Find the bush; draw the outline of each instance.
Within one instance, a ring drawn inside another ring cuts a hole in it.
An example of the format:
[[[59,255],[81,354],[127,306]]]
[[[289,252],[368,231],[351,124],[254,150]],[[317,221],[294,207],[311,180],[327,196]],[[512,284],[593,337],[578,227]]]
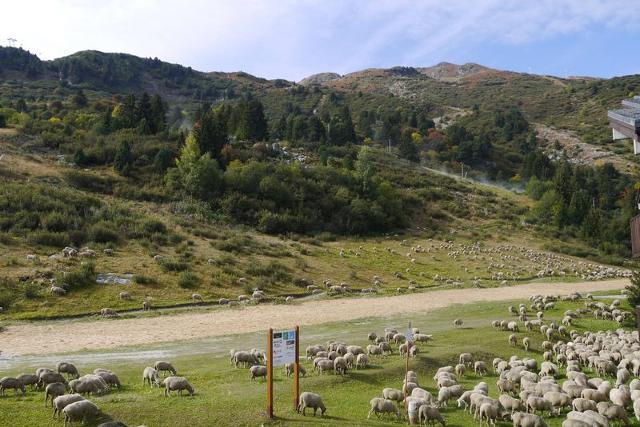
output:
[[[147,285],[152,284],[156,282],[155,279],[152,278],[148,276],[142,275],[134,275],[133,280],[136,284],[145,285]]]
[[[189,264],[185,262],[178,261],[167,259],[163,259],[160,263],[161,268],[165,271],[182,272],[188,270]]]
[[[27,238],[28,242],[33,245],[39,245],[53,247],[58,247],[58,248],[66,246],[68,243],[68,236],[66,233],[54,232],[38,230],[39,231],[30,232]]]
[[[198,276],[192,272],[186,271],[180,273],[178,280],[178,285],[182,288],[186,289],[190,289],[195,287],[201,282]]]
[[[110,242],[117,243],[119,239],[119,235],[117,231],[115,231],[115,226],[102,221],[95,224],[90,228],[89,232],[90,240],[91,240],[97,243],[108,243]]]
[[[88,287],[94,285],[96,281],[95,265],[91,262],[87,262],[79,267],[78,269],[64,275],[60,280],[63,283],[63,287],[67,288],[67,290],[76,290]]]
[[[25,297],[28,299],[35,299],[40,297],[40,286],[37,284],[33,282],[29,282],[23,287]]]
[[[142,227],[143,230],[146,235],[151,235],[155,233],[167,233],[167,228],[163,222],[156,220],[150,219],[143,222]]]

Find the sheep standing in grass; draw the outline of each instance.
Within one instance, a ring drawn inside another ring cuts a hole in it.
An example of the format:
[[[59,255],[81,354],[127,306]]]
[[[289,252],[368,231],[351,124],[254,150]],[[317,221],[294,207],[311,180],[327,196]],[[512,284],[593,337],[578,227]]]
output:
[[[357,359],[356,357],[356,362],[355,367],[356,365],[356,370],[361,368],[365,368],[368,367],[369,363],[369,359],[367,355],[363,354],[358,354]]]
[[[513,426],[516,427],[547,427],[547,426],[543,419],[539,416],[535,414],[531,414],[522,412],[516,412],[512,414]]]
[[[65,384],[58,382],[56,383],[48,384],[45,389],[45,408],[49,400],[50,399],[53,406],[53,400],[57,397],[65,394],[67,387]]]
[[[31,384],[32,390],[37,383],[38,379],[37,375],[31,374],[22,374],[16,377],[20,382],[26,386]]]
[[[529,350],[530,344],[530,338],[528,337],[524,337],[522,340],[523,347],[526,352],[530,351]]]
[[[169,376],[164,381],[165,389],[164,396],[170,396],[172,391],[177,391],[178,396],[179,394],[180,396],[185,389],[192,397],[195,393],[193,388],[185,377]]]
[[[60,382],[67,385],[67,380],[60,374],[56,372],[43,372],[39,377],[37,386],[40,388],[46,387],[46,385],[53,383]]]
[[[393,401],[400,403],[400,402],[404,401],[405,396],[403,392],[400,390],[392,388],[384,388],[382,392],[382,397],[385,399]]]
[[[159,374],[157,370],[152,367],[146,367],[143,372],[143,385],[145,385],[147,381],[152,388],[155,383],[159,388],[161,383]]]
[[[0,395],[4,396],[5,390],[10,389],[14,389],[14,393],[17,395],[19,389],[23,395],[26,395],[26,387],[21,381],[16,378],[10,377],[4,377],[0,379]]]
[[[102,377],[94,374],[90,374],[82,376],[78,379],[73,380],[69,382],[69,387],[73,392],[81,394],[90,394],[99,395],[104,393],[108,390],[108,386]]]
[[[164,361],[158,361],[154,364],[154,368],[160,373],[161,372],[169,372],[174,376],[176,376],[177,372],[176,370],[170,362]]]
[[[392,401],[387,399],[377,397],[370,400],[370,410],[366,419],[370,419],[370,416],[375,413],[377,417],[380,417],[380,414],[395,414],[398,420],[400,417],[400,411]]]
[[[74,402],[64,407],[62,411],[64,415],[64,425],[65,427],[72,422],[79,421],[83,424],[89,419],[97,417],[101,412],[99,408],[93,402],[86,400],[79,400],[81,401]]]
[[[457,318],[459,319],[455,319],[453,322],[454,327],[462,327],[464,322],[462,321],[464,320]]]
[[[201,294],[197,293],[193,293],[191,297],[193,301],[203,302],[203,298]]]
[[[57,372],[61,374],[67,374],[68,377],[75,378],[75,379],[79,378],[79,374],[77,369],[73,364],[64,362],[62,362],[57,364]]]
[[[253,380],[256,378],[260,377],[264,379],[267,375],[267,367],[265,366],[259,365],[255,365],[250,368],[250,379]]]
[[[297,410],[299,414],[301,411],[304,417],[305,415],[306,408],[311,408],[314,412],[314,418],[319,408],[321,412],[321,417],[326,412],[326,408],[324,404],[320,395],[314,393],[308,392],[303,392],[299,397],[299,404]]]
[[[129,292],[123,291],[119,293],[119,299],[126,301],[127,301],[131,300],[131,296],[130,296]]]
[[[438,422],[444,427],[446,424],[444,419],[437,408],[427,405],[421,405],[418,411],[418,416],[420,424],[424,421],[424,423],[428,425],[432,423]]]
[[[105,382],[107,385],[117,387],[118,389],[121,388],[121,384],[119,379],[116,374],[108,370],[100,369],[102,370],[98,370],[94,371],[94,373],[102,378]]]
[[[64,395],[60,395],[54,398],[52,403],[54,411],[53,412],[53,419],[58,418],[62,413],[63,409],[67,406],[71,404],[86,399],[79,394],[75,394]]]

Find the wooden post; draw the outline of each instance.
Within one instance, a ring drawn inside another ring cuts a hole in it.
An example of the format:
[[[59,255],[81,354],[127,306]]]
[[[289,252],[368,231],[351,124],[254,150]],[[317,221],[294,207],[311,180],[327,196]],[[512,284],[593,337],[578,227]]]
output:
[[[294,404],[294,411],[297,411],[299,403],[299,396],[300,392],[299,383],[299,346],[300,342],[299,333],[299,326],[295,326],[295,351],[294,374],[293,392],[294,398],[293,400]]]
[[[269,328],[268,332],[267,355],[268,353],[267,368],[267,417],[272,420],[274,416],[273,411],[273,329]]]

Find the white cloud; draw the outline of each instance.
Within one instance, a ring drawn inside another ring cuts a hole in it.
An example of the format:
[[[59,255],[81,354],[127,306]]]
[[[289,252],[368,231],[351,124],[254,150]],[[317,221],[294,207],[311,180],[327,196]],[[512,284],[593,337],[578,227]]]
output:
[[[127,52],[142,56],[154,56],[203,70],[244,70],[261,76],[297,79],[310,73],[331,70],[343,73],[371,66],[389,66],[400,62],[413,65],[429,65],[437,60],[446,58],[463,49],[469,50],[487,43],[510,45],[533,43],[565,35],[611,30],[634,32],[640,19],[640,4],[636,1],[611,0],[607,1],[591,0],[421,0],[348,1],[334,0],[246,0],[224,1],[190,0],[104,0],[100,2],[85,0],[23,0],[3,4],[3,23],[0,29],[0,44],[8,37],[14,37],[26,48],[49,60],[84,49]]]

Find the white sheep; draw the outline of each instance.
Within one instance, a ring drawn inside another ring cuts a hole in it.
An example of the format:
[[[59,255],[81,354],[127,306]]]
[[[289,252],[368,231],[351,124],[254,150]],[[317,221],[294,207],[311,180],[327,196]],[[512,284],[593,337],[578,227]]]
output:
[[[74,394],[60,395],[54,398],[52,403],[54,411],[53,412],[53,418],[59,418],[64,408],[72,403],[79,402],[77,401],[85,400],[85,398],[79,394],[75,393]]]
[[[186,378],[182,377],[173,376],[169,376],[164,380],[165,390],[164,392],[165,396],[170,396],[172,391],[177,391],[178,396],[179,394],[180,396],[185,389],[192,397],[195,393],[193,388],[187,380]]]
[[[314,417],[315,417],[317,410],[320,409],[322,417],[326,411],[326,408],[324,404],[320,395],[314,393],[308,392],[303,392],[299,397],[299,402],[297,410],[298,413],[302,412],[303,416],[305,416],[306,408],[310,408],[314,410]]]
[[[376,397],[370,400],[370,410],[366,419],[370,419],[370,416],[375,413],[377,417],[380,417],[380,414],[395,414],[398,419],[400,419],[400,412],[392,400]]]
[[[81,421],[83,425],[89,418],[97,417],[101,412],[99,408],[92,402],[88,400],[79,400],[81,401],[74,402],[64,407],[63,411],[64,417],[64,425],[65,427],[72,422],[77,421]]]
[[[151,367],[146,367],[143,372],[143,385],[145,385],[147,381],[152,388],[154,384],[160,387],[161,381],[160,382],[160,377],[158,372],[155,368]]]

